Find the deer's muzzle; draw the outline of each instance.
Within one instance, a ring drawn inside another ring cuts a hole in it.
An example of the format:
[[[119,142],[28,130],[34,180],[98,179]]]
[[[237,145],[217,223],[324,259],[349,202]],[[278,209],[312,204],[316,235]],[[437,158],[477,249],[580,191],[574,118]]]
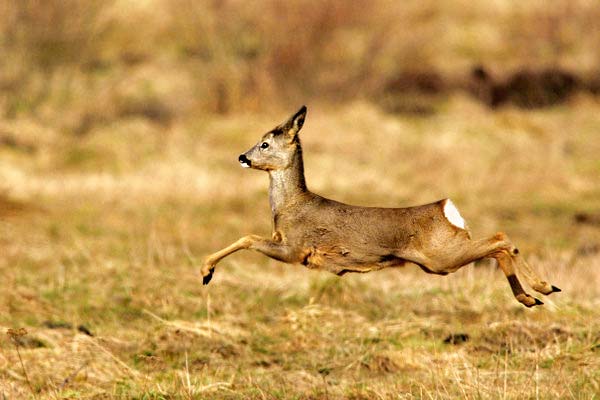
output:
[[[251,166],[251,161],[247,158],[245,154],[243,154],[239,156],[238,160],[242,166],[242,167],[246,168],[250,168]]]

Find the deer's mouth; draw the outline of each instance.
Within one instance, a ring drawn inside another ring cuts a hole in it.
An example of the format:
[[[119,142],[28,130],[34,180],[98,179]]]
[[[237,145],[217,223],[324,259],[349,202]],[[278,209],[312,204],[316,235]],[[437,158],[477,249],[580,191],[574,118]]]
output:
[[[238,160],[243,168],[250,168],[251,166],[251,161],[243,154],[239,156]]]

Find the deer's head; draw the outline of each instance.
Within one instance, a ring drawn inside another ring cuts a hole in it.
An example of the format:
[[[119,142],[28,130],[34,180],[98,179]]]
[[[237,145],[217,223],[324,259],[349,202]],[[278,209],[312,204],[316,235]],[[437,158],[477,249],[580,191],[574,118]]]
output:
[[[302,106],[299,110],[286,121],[265,134],[262,137],[255,145],[246,152],[240,155],[238,160],[243,167],[269,171],[287,169],[292,163],[295,155],[298,151],[300,145],[298,135],[303,125],[307,111],[306,106]]]

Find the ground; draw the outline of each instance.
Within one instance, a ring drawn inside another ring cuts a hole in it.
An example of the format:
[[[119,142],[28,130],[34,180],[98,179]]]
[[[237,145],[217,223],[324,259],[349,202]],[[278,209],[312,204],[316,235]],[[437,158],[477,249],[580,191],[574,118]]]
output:
[[[311,105],[302,135],[308,186],[315,192],[347,203],[384,206],[408,206],[451,197],[477,238],[502,230],[509,234],[531,266],[564,291],[542,299],[545,305],[528,310],[515,300],[503,275],[492,262],[478,263],[445,277],[433,276],[411,267],[340,277],[283,264],[249,252],[239,252],[220,263],[210,285],[202,287],[199,268],[204,257],[249,233],[269,235],[268,179],[264,173],[241,169],[236,157],[291,112],[242,114],[225,117],[202,115],[162,126],[134,115],[112,124],[100,125],[82,138],[53,135],[29,120],[3,121],[4,132],[21,132],[16,143],[0,146],[0,277],[0,398],[221,398],[226,399],[365,398],[594,398],[600,391],[600,211],[599,158],[600,102],[583,95],[564,105],[532,112],[508,108],[492,111],[473,100],[459,95],[449,98],[437,114],[426,118],[385,114],[370,103],[359,102],[337,107]]]

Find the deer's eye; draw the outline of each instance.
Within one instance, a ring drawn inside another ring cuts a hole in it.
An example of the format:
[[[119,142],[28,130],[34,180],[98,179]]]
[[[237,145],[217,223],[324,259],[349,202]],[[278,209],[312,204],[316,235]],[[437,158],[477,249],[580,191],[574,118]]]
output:
[[[261,149],[265,149],[269,147],[269,144],[267,142],[263,142],[260,146]]]

